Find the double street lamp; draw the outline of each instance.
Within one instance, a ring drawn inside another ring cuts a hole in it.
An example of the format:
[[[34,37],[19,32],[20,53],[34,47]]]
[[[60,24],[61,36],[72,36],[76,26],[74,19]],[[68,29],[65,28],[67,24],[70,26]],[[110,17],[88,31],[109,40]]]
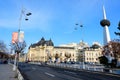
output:
[[[28,12],[25,11],[27,10],[22,8],[19,20],[19,25],[18,32],[18,36],[17,41],[14,41],[16,42],[11,45],[14,46],[15,53],[15,57],[13,69],[15,72],[16,68],[17,66],[18,68],[19,55],[24,49],[26,46],[26,44],[24,40],[22,41],[20,41],[20,36],[21,30],[20,29],[21,25],[21,21],[24,14],[24,16],[26,21],[30,20],[28,18],[28,16],[32,15],[32,13]]]
[[[78,28],[81,28],[81,38],[83,44],[83,39],[82,29],[83,25],[81,24],[76,23],[75,26],[76,24],[75,30],[78,30]],[[83,69],[85,69],[85,63],[84,65],[85,60],[85,56],[82,50],[82,65]],[[82,49],[83,49],[84,45],[80,46],[81,48]]]
[[[75,25],[77,26],[73,29],[78,30],[78,28],[81,28],[81,34],[82,32],[82,29],[83,25],[81,24],[76,23]],[[81,36],[82,41],[83,43],[83,35],[82,33]]]

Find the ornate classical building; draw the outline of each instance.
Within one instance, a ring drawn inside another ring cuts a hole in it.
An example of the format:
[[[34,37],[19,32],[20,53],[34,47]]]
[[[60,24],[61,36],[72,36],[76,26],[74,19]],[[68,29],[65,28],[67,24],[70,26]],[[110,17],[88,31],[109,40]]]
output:
[[[101,46],[97,45],[98,44],[93,44],[91,47],[87,48],[85,48],[85,62],[94,63],[99,63],[99,61],[98,57],[102,56],[102,50]]]
[[[27,59],[30,61],[39,61],[43,62],[48,61],[54,61],[52,62],[56,61],[58,62],[69,61],[76,61],[76,49],[75,51],[74,47],[66,47],[54,46],[54,45],[51,39],[49,40],[45,40],[44,38],[40,38],[42,39],[38,42],[34,44],[31,44],[29,48],[28,54],[27,55]]]
[[[78,49],[78,61],[82,62],[91,63],[99,63],[99,61],[98,57],[102,56],[102,49],[101,45],[97,43],[93,43],[92,46],[88,47],[83,47],[83,49]]]
[[[102,49],[100,45],[96,44],[93,44],[90,48],[88,44],[84,42],[80,42],[79,44],[74,43],[62,45],[60,46],[54,46],[54,45],[51,39],[49,40],[45,40],[44,38],[40,38],[42,39],[38,42],[30,45],[27,56],[27,60],[32,61],[38,61],[42,62],[49,61],[56,62],[54,61],[60,62],[71,61],[90,62],[97,62],[95,63],[99,62],[98,57],[102,56],[101,55]]]

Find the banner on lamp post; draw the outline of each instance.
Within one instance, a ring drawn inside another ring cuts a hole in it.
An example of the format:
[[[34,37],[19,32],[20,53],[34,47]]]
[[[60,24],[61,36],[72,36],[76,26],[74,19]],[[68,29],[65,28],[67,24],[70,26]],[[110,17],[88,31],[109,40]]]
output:
[[[24,42],[24,31],[20,31],[19,36],[19,42]]]
[[[18,42],[18,32],[13,32],[12,35],[12,43]]]

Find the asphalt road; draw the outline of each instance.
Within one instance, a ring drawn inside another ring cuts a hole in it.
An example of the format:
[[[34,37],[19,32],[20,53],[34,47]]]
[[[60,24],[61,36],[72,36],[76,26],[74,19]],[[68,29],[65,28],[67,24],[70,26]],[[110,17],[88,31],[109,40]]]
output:
[[[29,64],[23,63],[25,64],[21,64],[21,66],[19,66],[21,73],[22,71],[23,76],[25,79],[26,80],[120,80],[120,75],[115,75],[103,73],[94,72],[96,73],[89,71],[83,71],[73,70],[63,69],[50,67],[42,65],[37,66],[39,65]]]

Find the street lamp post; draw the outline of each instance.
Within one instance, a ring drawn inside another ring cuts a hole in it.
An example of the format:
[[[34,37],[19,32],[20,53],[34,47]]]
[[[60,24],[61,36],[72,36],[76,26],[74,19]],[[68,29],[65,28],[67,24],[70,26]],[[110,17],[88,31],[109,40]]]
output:
[[[14,62],[13,71],[15,71],[18,66],[19,56],[19,52],[20,54],[22,50],[26,47],[26,43],[23,41],[24,42],[20,42],[20,29],[21,25],[22,15],[24,15],[26,21],[28,21],[27,15],[28,16],[29,16],[33,13],[28,12],[30,13],[27,12],[26,14],[26,9],[24,9],[22,8],[19,20],[18,34],[18,40],[13,44],[15,47],[15,58]]]
[[[77,22],[75,25],[76,25],[75,30],[78,30],[79,27],[81,29],[81,33],[82,33],[82,29],[83,25],[81,23],[80,26]],[[81,39],[83,43],[83,34],[81,34]]]
[[[16,51],[17,50],[18,50],[18,46],[16,44],[15,42],[15,45],[16,49],[15,52],[15,56],[13,68],[13,71],[15,71],[17,66],[15,65],[19,65],[17,63],[17,59],[18,55]]]
[[[83,52],[82,53],[82,66],[84,70],[85,68],[85,63],[84,65],[85,59],[84,61],[85,56]],[[80,27],[75,27],[75,30],[78,30],[76,29],[81,28],[81,32],[82,33],[82,29],[83,25],[81,24],[76,23],[75,25]],[[81,39],[83,44],[83,34],[82,34],[81,34]],[[82,48],[83,50],[83,45]]]

